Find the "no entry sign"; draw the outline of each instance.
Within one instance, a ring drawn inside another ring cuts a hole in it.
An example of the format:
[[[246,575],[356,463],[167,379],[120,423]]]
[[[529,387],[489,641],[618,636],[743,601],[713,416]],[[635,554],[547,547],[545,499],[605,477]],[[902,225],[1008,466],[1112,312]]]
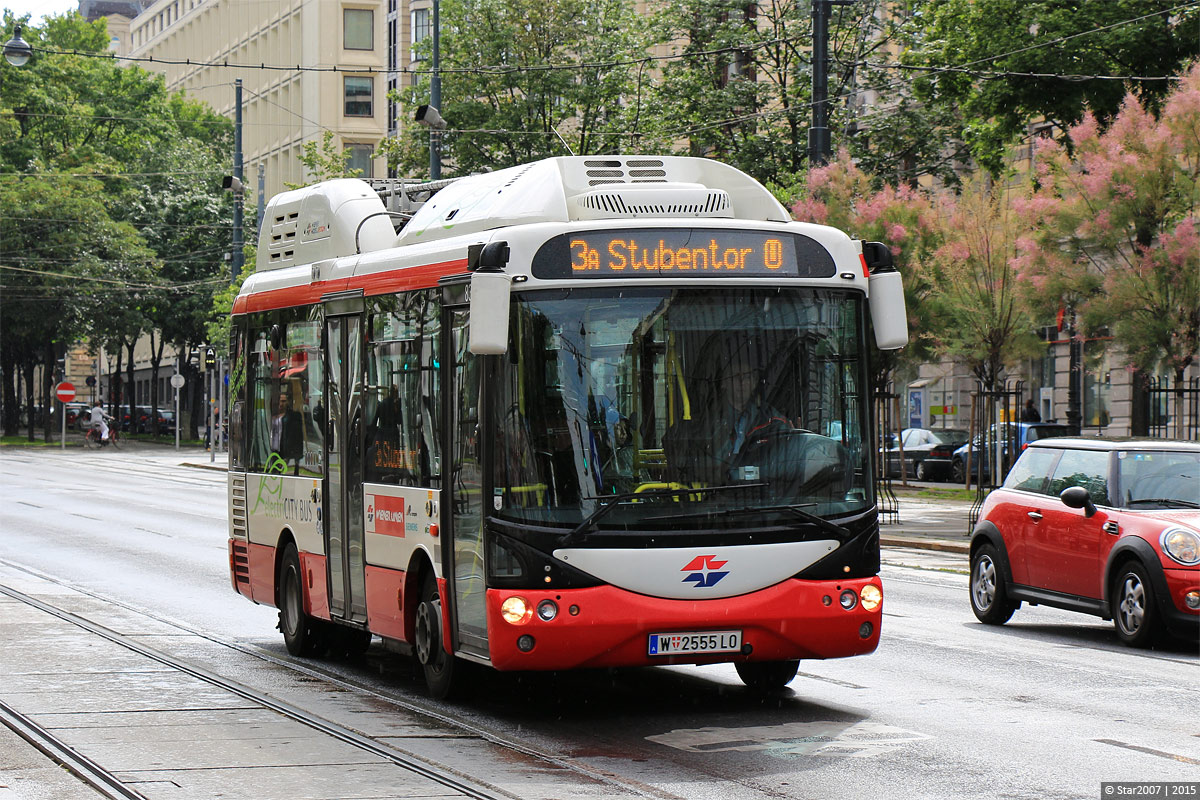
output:
[[[56,387],[55,391],[57,399],[64,403],[69,402],[74,400],[76,396],[75,386],[68,382],[61,382]]]

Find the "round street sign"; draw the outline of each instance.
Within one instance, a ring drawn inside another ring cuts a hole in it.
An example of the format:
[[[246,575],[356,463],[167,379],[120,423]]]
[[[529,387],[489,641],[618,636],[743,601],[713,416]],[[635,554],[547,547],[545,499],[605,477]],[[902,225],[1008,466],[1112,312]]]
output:
[[[62,382],[57,385],[55,390],[57,399],[64,403],[75,400],[76,393],[74,385],[68,382]]]
[[[185,384],[185,379],[183,375],[178,373],[176,373],[171,376],[170,380],[171,386],[175,389],[181,389]]]

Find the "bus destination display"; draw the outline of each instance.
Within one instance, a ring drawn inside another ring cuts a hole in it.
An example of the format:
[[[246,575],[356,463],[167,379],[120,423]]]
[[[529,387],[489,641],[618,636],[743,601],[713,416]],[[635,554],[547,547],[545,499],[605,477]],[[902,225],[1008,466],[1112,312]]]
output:
[[[533,275],[541,279],[670,277],[675,278],[704,277],[832,277],[835,273],[832,256],[818,242],[799,234],[711,229],[632,229],[571,233],[556,237],[541,247],[531,265]]]

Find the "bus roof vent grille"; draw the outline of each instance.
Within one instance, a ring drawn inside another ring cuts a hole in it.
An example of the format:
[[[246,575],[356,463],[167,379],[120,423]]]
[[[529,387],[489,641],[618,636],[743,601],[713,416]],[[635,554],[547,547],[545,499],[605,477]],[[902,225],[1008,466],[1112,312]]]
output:
[[[720,189],[712,189],[696,184],[666,183],[648,184],[622,184],[585,192],[575,196],[574,219],[601,219],[682,216],[713,218],[728,218],[733,216],[729,193]]]
[[[668,179],[663,159],[645,158],[627,159],[614,158],[610,159],[588,159],[583,162],[590,185],[612,182],[628,183],[653,181],[664,182]]]

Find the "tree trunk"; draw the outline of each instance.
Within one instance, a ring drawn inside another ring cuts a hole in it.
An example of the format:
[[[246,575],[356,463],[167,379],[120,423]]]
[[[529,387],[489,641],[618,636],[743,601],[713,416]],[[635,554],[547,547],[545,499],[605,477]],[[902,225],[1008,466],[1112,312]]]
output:
[[[22,367],[24,378],[27,433],[28,442],[35,442],[35,432],[34,374],[35,368],[33,358],[27,355]]]
[[[135,363],[135,349],[138,337],[134,336],[124,343],[128,357],[125,367],[126,371],[126,384],[127,388],[125,396],[130,422],[129,434],[137,432],[136,400]]]
[[[6,347],[0,354],[0,373],[3,377],[3,432],[5,436],[19,436],[19,413],[20,403],[17,388],[17,362],[10,350]]]
[[[162,360],[165,342],[160,339],[155,345],[155,333],[151,331],[151,374],[150,385],[151,431],[156,438],[160,435],[159,424],[159,401],[158,378],[160,365]]]
[[[44,345],[42,383],[43,439],[46,443],[51,443],[52,437],[53,417],[51,413],[57,398],[52,394],[55,378],[54,371],[56,363],[56,349],[53,340],[47,340]]]

